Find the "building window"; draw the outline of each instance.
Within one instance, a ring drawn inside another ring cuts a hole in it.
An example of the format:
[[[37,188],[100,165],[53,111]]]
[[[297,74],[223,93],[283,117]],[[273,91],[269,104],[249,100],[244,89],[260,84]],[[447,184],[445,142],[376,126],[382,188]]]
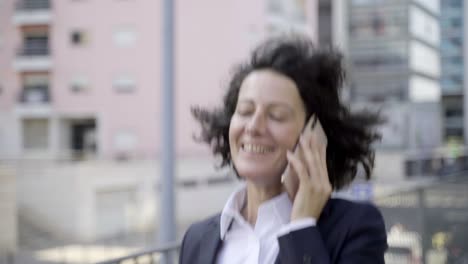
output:
[[[19,98],[19,102],[24,103],[46,103],[50,102],[49,75],[41,73],[30,73],[22,76],[22,88],[21,93]]]
[[[450,6],[453,7],[462,7],[462,0],[451,0],[450,2]]]
[[[87,35],[84,31],[80,30],[73,30],[70,35],[70,39],[72,44],[76,46],[79,46],[84,45],[88,42],[88,38]]]
[[[135,45],[137,36],[135,30],[130,27],[123,27],[114,31],[113,36],[113,40],[116,46],[119,47],[129,47]]]
[[[123,75],[118,77],[113,81],[113,86],[116,91],[120,93],[130,93],[134,91],[136,86],[136,84],[135,80],[131,77],[127,75]]]
[[[44,150],[48,148],[48,133],[49,123],[47,119],[24,119],[23,122],[23,148],[26,150]]]
[[[32,56],[39,55],[47,55],[50,53],[49,46],[49,37],[47,32],[27,32],[23,37],[23,46],[21,52],[22,55]]]
[[[136,136],[133,132],[126,130],[119,130],[114,136],[114,142],[115,158],[119,160],[126,160],[132,157],[135,153],[134,153],[137,147],[138,141]]]
[[[275,14],[281,14],[283,11],[283,6],[282,1],[278,0],[270,0],[268,3],[268,9],[270,13]]]
[[[452,27],[454,27],[458,28],[462,26],[462,19],[460,18],[452,18],[450,21]]]
[[[92,159],[96,156],[98,142],[96,137],[97,129],[96,121],[93,117],[89,119],[71,119],[68,121],[70,134],[70,148],[71,148],[74,160]]]
[[[70,86],[70,90],[74,93],[82,93],[87,91],[88,89],[89,91],[89,79],[84,76],[75,76],[71,81]]]

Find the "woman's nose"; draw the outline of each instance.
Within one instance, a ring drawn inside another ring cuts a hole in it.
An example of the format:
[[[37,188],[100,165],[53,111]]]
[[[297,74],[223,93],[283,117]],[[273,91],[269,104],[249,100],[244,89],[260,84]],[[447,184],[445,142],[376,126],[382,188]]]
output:
[[[264,133],[266,129],[266,122],[264,116],[260,113],[255,113],[250,119],[246,125],[246,131],[251,134],[255,135]]]

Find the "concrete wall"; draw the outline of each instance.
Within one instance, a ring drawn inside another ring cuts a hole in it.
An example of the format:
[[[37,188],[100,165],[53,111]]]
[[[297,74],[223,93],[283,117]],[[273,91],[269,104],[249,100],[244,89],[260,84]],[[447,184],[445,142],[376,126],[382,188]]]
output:
[[[18,198],[22,216],[33,219],[36,225],[51,233],[59,239],[66,241],[74,241],[89,242],[123,233],[145,231],[159,226],[159,192],[160,166],[157,161],[126,161],[122,162],[110,161],[63,162],[57,163],[38,160],[34,161],[30,160],[18,164]],[[226,171],[215,171],[212,158],[207,156],[196,159],[179,159],[176,164],[176,196],[176,211],[180,235],[184,231],[188,224],[213,214],[221,210],[229,195],[238,182],[234,177],[230,181],[219,184],[209,184],[210,179],[218,179],[226,175]]]
[[[16,193],[16,184],[14,171],[10,168],[4,165],[0,164],[0,236],[0,258],[10,253],[14,253],[17,248],[17,221],[16,223],[17,216]]]
[[[77,190],[77,176],[74,170],[69,170],[67,164],[53,164],[52,161],[34,160],[27,160],[16,164],[18,173],[17,176],[17,189],[18,207],[22,215],[28,219],[34,221],[35,225],[42,228],[46,231],[51,231],[57,238],[64,239],[74,236],[73,231],[78,223],[76,206],[78,201]]]

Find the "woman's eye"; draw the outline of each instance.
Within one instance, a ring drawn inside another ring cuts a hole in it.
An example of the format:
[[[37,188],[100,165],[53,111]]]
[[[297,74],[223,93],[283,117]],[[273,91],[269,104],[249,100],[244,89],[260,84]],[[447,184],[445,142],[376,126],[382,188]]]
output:
[[[284,121],[286,119],[286,115],[284,113],[280,113],[272,112],[270,115],[273,120],[278,121]]]
[[[236,112],[238,112],[236,113],[242,116],[246,116],[250,114],[251,114],[252,110],[247,108],[238,108]]]

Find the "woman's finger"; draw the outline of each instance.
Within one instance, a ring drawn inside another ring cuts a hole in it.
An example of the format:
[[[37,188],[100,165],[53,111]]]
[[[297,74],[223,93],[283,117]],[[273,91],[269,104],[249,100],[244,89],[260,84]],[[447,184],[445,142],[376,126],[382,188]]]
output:
[[[308,176],[312,181],[317,182],[317,177],[318,171],[320,164],[318,164],[312,153],[311,145],[306,142],[308,141],[305,137],[301,137],[299,141],[304,157],[306,166],[308,172]]]
[[[326,135],[321,124],[318,119],[314,126],[310,138],[310,144],[313,151],[313,155],[317,158],[319,163],[318,168],[319,166],[321,173],[319,175],[321,182],[328,185],[330,184],[329,182],[326,161],[326,150],[328,142]]]
[[[305,167],[302,162],[296,155],[289,151],[287,153],[287,158],[289,163],[296,173],[298,177],[300,182],[302,183],[308,180],[308,173]]]

